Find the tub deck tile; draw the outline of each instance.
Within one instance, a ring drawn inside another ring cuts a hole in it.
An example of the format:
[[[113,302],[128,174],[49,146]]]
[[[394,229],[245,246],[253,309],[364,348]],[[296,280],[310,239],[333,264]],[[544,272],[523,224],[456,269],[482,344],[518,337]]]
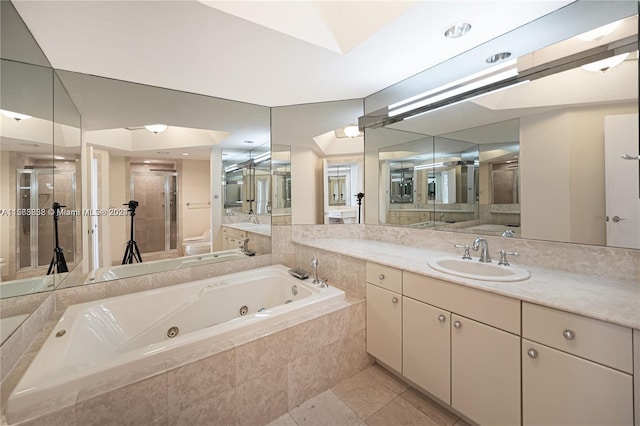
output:
[[[236,408],[236,388],[227,391],[196,402],[180,412],[170,413],[168,426],[199,426],[222,425],[234,425],[237,423]]]
[[[279,417],[288,411],[288,377],[287,366],[284,365],[279,367],[271,369],[260,377],[238,385],[237,390],[237,400],[236,404],[237,420],[237,426],[253,426],[267,423]]]
[[[236,375],[235,366],[235,350],[228,350],[209,357],[168,371],[168,401],[170,414],[179,412],[189,407],[198,401],[231,389],[235,386]]]
[[[76,408],[76,423],[83,426],[101,426],[112,425],[117,426],[149,424],[166,421],[168,413],[167,374],[162,374],[151,378],[77,403]]]

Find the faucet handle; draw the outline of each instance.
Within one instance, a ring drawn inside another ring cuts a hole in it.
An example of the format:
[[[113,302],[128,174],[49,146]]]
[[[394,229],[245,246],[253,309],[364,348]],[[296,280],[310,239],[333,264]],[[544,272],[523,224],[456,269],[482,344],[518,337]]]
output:
[[[516,252],[510,252],[503,250],[499,250],[500,258],[498,264],[499,265],[506,266],[510,266],[506,256],[509,255],[518,257],[520,255]]]
[[[311,259],[309,263],[312,266],[317,267],[318,263],[318,259],[314,257],[314,258]]]
[[[464,248],[464,253],[462,257],[462,259],[466,260],[470,260],[472,259],[469,253],[470,247],[469,245],[463,245],[455,244],[454,247],[457,248]]]

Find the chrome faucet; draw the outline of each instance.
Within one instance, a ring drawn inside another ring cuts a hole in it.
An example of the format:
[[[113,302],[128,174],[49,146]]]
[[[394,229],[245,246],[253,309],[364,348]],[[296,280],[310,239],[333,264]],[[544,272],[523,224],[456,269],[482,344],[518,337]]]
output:
[[[513,230],[509,229],[507,229],[500,235],[503,237],[510,238],[514,237],[514,233]]]
[[[488,247],[488,244],[485,238],[477,237],[474,241],[472,248],[475,251],[481,250],[479,261],[485,263],[491,263],[491,260]]]
[[[249,213],[249,218],[251,223],[256,224],[260,224],[258,216],[254,213]]]
[[[321,282],[318,278],[318,270],[317,272],[318,264],[318,259],[314,257],[310,260],[310,264],[314,269],[314,278],[312,282],[312,284],[320,284]]]
[[[245,238],[243,241],[242,245],[241,250],[242,253],[248,256],[252,256],[256,254],[256,252],[255,251],[248,248],[249,238]]]

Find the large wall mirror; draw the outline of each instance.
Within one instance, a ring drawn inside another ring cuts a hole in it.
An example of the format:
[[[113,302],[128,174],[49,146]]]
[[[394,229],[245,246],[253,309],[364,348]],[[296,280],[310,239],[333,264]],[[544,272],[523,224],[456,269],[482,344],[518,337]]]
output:
[[[60,286],[69,273],[81,264],[83,259],[82,224],[78,213],[81,205],[82,179],[80,156],[81,148],[81,116],[56,72],[52,69],[10,2],[2,2],[2,59],[0,65],[1,86],[0,111],[0,302],[0,341],[4,342],[56,286]]]
[[[279,164],[281,171],[275,176],[287,176],[288,182],[280,191],[277,222],[283,224],[339,224],[364,222],[364,217],[359,218],[359,211],[365,203],[362,197],[364,190],[364,137],[355,124],[363,112],[363,100],[345,100],[272,108],[272,134],[274,146],[281,146]],[[282,195],[290,198],[290,206],[285,200]],[[290,190],[290,195],[284,194],[283,189]]]
[[[586,51],[596,44],[604,51],[627,45],[626,52],[617,52],[618,65],[589,66],[578,60],[544,76],[481,95],[468,100],[421,111],[394,121],[390,108],[382,112],[390,121],[380,125],[379,114],[370,114],[372,125],[366,128],[368,187],[378,187],[376,212],[370,212],[368,222],[433,228],[451,231],[631,248],[640,248],[640,219],[638,181],[638,65],[637,44],[637,15],[620,20],[613,32],[599,39],[585,42],[576,37],[518,58],[518,69],[543,58],[561,63],[564,56]]]
[[[253,255],[270,253],[270,151],[269,108],[232,101],[70,72],[60,72],[60,76],[82,113],[86,154],[84,158],[88,172],[87,187],[89,246],[88,283],[98,282],[169,270],[194,265],[192,255],[206,263],[243,258],[243,253],[218,253],[250,247]]]

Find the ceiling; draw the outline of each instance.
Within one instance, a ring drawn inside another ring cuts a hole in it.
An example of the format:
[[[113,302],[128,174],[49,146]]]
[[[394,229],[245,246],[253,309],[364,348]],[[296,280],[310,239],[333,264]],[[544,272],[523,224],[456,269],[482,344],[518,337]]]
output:
[[[12,0],[16,8],[54,68],[246,102],[266,106],[279,106],[365,97],[564,6],[570,1],[328,1],[102,1]],[[458,39],[447,39],[442,35],[448,26],[462,21],[471,23],[472,29],[466,36]]]

